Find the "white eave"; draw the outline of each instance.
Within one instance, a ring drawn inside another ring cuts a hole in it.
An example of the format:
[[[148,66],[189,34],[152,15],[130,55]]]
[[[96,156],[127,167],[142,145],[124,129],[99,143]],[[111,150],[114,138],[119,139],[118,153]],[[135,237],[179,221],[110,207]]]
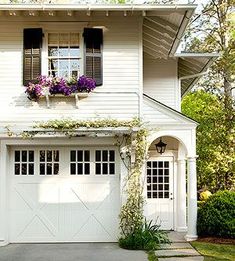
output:
[[[202,75],[206,73],[207,70],[215,60],[219,57],[219,53],[178,53],[174,56],[178,58],[178,76],[181,81],[181,95],[184,96],[198,81]]]
[[[117,15],[127,17],[138,16],[143,17],[143,48],[145,55],[150,56],[153,58],[162,58],[166,59],[170,56],[174,56],[187,25],[195,10],[198,5],[192,4],[157,4],[153,5],[147,4],[104,4],[89,4],[85,5],[73,4],[0,4],[0,15],[4,18],[15,20],[19,17],[23,19],[33,19],[37,20],[37,17],[40,17],[40,21],[44,17],[50,17],[52,18],[58,16],[61,18],[63,16],[72,21],[78,21],[77,19],[82,17],[86,20],[92,20],[92,17],[99,16],[109,17],[111,20],[112,17]]]
[[[180,4],[158,4],[154,5],[144,4],[114,4],[116,5],[108,4],[105,5],[101,4],[88,4],[84,5],[74,4],[0,4],[0,10],[13,10],[17,11],[24,10],[22,11],[29,10],[36,10],[40,11],[40,10],[44,11],[48,10],[53,11],[58,11],[77,10],[84,11],[88,10],[93,11],[153,11],[164,10],[169,11],[195,9],[197,5],[189,4],[190,5]]]

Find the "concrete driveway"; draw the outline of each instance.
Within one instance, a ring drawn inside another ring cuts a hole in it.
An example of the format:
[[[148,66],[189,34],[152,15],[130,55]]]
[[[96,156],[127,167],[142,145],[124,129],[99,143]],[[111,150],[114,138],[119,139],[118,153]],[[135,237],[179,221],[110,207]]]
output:
[[[120,249],[117,244],[113,243],[81,243],[77,244],[73,243],[65,243],[61,244],[10,244],[6,246],[0,248],[0,261],[126,261],[148,261],[147,254],[143,251],[132,251]]]

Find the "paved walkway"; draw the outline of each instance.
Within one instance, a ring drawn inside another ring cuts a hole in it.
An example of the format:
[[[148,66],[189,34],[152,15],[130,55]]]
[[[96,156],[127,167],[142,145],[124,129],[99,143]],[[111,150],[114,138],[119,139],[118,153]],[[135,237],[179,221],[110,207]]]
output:
[[[169,235],[170,240],[172,241],[172,245],[163,245],[161,246],[161,250],[155,251],[156,256],[157,256],[159,261],[203,261],[204,257],[199,254],[189,243],[185,241],[184,237],[185,233],[170,232]]]
[[[62,244],[11,244],[0,248],[0,261],[127,261],[147,261],[148,259],[147,254],[143,251],[135,251],[120,249],[117,244],[113,243],[64,243]],[[170,245],[162,245],[162,249],[154,252],[158,257],[159,261],[203,261],[203,257],[188,243],[186,242],[182,233],[170,232],[169,237],[173,243]]]
[[[148,261],[147,254],[143,251],[136,251],[126,250],[119,248],[117,244],[113,243],[82,243],[78,244],[70,243],[68,244],[65,243],[61,244],[11,244],[4,247],[0,247],[0,261],[127,261]]]

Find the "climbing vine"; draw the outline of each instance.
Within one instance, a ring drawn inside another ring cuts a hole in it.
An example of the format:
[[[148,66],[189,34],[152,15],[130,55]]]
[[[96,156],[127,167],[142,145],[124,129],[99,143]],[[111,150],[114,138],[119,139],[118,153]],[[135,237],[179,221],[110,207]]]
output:
[[[127,160],[128,164],[126,165],[128,172],[125,182],[124,192],[126,196],[126,200],[122,206],[119,217],[120,217],[120,227],[122,236],[128,236],[137,230],[142,226],[144,221],[143,208],[144,201],[143,194],[143,185],[141,181],[142,168],[143,168],[147,155],[147,129],[144,128],[138,118],[130,120],[103,119],[83,121],[67,119],[58,119],[37,123],[33,127],[33,131],[23,131],[20,135],[24,138],[32,138],[37,135],[43,134],[43,135],[47,134],[52,135],[59,133],[71,137],[76,136],[79,129],[83,128],[94,129],[94,133],[98,128],[113,128],[114,130],[120,127],[124,127],[129,128],[130,131],[126,134],[122,134],[123,139],[120,143],[120,134],[117,138],[117,144],[120,148],[125,146],[126,150],[124,154],[121,150],[120,155],[124,162]],[[6,127],[7,133],[13,135],[8,126],[7,129]]]
[[[32,138],[37,135],[43,134],[54,135],[59,133],[65,135],[69,137],[77,136],[78,129],[81,128],[88,128],[88,129],[92,128],[96,129],[103,128],[112,128],[125,127],[130,128],[130,133],[132,128],[141,126],[140,120],[137,118],[135,118],[131,120],[123,120],[109,119],[87,120],[82,120],[62,119],[58,119],[41,122],[37,123],[33,126],[33,130],[29,131],[23,131],[20,135],[24,138]],[[8,133],[9,132],[9,128],[7,128]]]
[[[147,130],[143,128],[138,131],[136,136],[133,141],[130,136],[129,142],[135,145],[131,148],[135,150],[135,159],[133,163],[131,163],[128,176],[127,176],[125,192],[126,194],[126,201],[121,208],[120,216],[120,225],[121,231],[123,236],[127,236],[131,234],[137,230],[140,229],[143,224],[144,220],[143,209],[144,202],[143,193],[143,186],[141,180],[142,169],[144,165],[147,155]]]

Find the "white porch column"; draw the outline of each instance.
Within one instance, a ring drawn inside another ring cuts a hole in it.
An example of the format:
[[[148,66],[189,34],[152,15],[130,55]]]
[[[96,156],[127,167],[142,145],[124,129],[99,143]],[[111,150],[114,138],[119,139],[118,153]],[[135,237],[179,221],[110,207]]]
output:
[[[183,232],[187,231],[186,214],[186,160],[184,159],[180,159],[178,160],[177,173],[177,223],[176,230],[179,232]]]
[[[186,240],[188,241],[192,241],[197,239],[197,231],[196,227],[197,221],[197,185],[196,166],[196,157],[188,157],[188,187],[187,185],[188,191],[188,231],[186,236]]]

